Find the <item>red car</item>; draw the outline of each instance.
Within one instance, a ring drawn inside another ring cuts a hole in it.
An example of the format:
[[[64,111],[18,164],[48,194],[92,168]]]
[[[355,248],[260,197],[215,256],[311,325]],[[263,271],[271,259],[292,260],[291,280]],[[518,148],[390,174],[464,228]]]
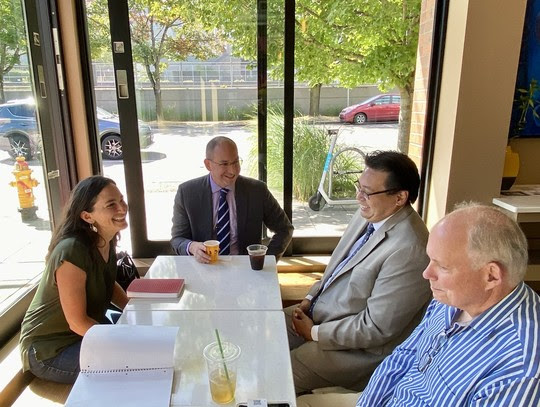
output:
[[[340,112],[339,117],[341,122],[345,122],[357,124],[363,124],[368,121],[399,121],[400,105],[400,95],[394,94],[385,94],[383,95],[376,95],[359,104],[353,105],[345,108]]]

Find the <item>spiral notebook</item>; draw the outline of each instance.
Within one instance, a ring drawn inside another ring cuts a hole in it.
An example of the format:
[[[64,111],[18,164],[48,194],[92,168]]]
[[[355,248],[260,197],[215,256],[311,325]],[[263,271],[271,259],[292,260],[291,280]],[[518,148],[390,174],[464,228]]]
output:
[[[174,371],[174,348],[178,327],[127,325],[95,325],[85,335],[82,342],[80,356],[81,371],[69,395],[65,405],[70,407],[81,406],[112,406],[116,407],[129,406],[142,406],[169,407]]]

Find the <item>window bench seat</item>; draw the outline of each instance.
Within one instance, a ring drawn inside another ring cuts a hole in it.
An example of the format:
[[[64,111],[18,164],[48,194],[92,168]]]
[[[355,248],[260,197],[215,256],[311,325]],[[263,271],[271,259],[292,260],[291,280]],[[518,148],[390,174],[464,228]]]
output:
[[[72,385],[61,384],[50,382],[36,378],[32,373],[28,372],[23,373],[21,363],[18,344],[20,334],[16,334],[0,351],[0,406],[4,407],[17,406],[47,407],[58,406],[63,406],[71,389]]]

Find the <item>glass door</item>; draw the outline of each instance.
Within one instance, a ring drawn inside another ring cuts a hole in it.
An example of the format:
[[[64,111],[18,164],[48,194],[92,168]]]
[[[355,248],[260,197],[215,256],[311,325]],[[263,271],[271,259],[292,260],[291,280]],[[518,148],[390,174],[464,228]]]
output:
[[[257,177],[257,97],[256,36],[251,37],[244,45],[252,50],[250,58],[238,56],[241,45],[229,42],[225,30],[235,28],[255,33],[257,11],[255,3],[232,9],[226,2],[218,6],[221,12],[227,12],[231,17],[226,27],[217,25],[213,18],[217,11],[202,2],[195,2],[187,6],[175,1],[146,2],[137,0],[94,1],[86,1],[94,73],[96,105],[114,114],[119,122],[118,135],[122,153],[112,157],[105,154],[106,143],[102,142],[103,173],[125,187],[130,208],[130,225],[134,256],[151,256],[168,250],[172,221],[172,212],[175,194],[180,183],[208,173],[203,163],[206,145],[210,139],[218,135],[230,137],[237,143],[240,156],[245,164],[242,169],[243,174]]]
[[[0,190],[2,194],[0,217],[2,228],[2,241],[0,253],[0,317],[2,321],[0,341],[14,329],[18,327],[16,318],[7,315],[23,312],[31,297],[30,293],[40,278],[54,222],[60,215],[61,209],[68,196],[74,174],[69,168],[67,156],[69,145],[64,141],[65,115],[61,108],[64,95],[63,84],[57,70],[61,65],[60,47],[52,5],[36,0],[3,0],[0,35],[0,70],[5,73],[0,78]]]

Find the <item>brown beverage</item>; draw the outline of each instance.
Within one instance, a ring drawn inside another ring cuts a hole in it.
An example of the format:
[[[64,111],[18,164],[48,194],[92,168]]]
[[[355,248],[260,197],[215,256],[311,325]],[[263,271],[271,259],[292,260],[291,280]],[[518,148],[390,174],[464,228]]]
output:
[[[247,249],[248,255],[249,253],[250,262],[252,270],[262,270],[264,266],[264,261],[267,250],[267,246],[259,244],[248,245]]]
[[[251,268],[254,270],[262,270],[264,265],[265,256],[264,254],[262,255],[250,255],[250,260]]]

